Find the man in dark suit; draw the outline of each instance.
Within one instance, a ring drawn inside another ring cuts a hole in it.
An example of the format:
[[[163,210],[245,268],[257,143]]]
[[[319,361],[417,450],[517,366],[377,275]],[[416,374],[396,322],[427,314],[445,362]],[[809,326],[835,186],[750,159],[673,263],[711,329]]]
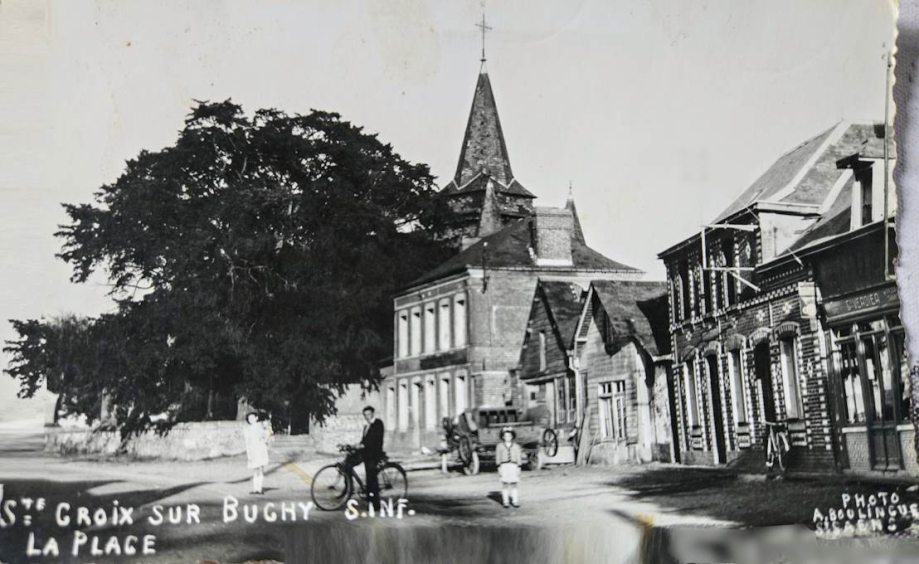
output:
[[[384,423],[375,416],[375,411],[372,406],[368,406],[363,409],[363,415],[367,422],[364,428],[360,447],[366,474],[368,495],[371,505],[378,511],[380,504],[380,493],[377,472],[377,467],[383,455]]]

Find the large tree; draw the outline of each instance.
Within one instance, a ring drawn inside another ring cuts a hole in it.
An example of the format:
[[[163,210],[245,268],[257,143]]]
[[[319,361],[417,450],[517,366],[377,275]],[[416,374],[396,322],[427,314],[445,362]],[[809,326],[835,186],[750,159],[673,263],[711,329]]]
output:
[[[427,166],[404,161],[391,147],[334,114],[316,111],[302,117],[265,109],[247,117],[238,105],[228,102],[197,104],[173,147],[139,154],[113,184],[102,186],[92,204],[64,205],[70,220],[56,235],[65,241],[60,257],[73,266],[73,282],[85,282],[98,271],[108,278],[118,311],[93,320],[86,334],[92,342],[71,384],[88,396],[67,406],[92,418],[103,389],[119,425],[130,431],[149,427],[151,417],[185,404],[187,415],[194,398],[206,397],[203,417],[214,415],[214,397],[242,397],[265,408],[293,400],[295,409],[321,418],[334,411],[334,400],[345,384],[376,381],[379,361],[392,353],[392,293],[446,257],[450,249],[439,238],[445,211]],[[42,333],[33,322],[13,322],[21,337],[6,347],[13,355],[11,374],[22,379],[24,394],[34,393],[39,366],[24,352],[41,346],[34,336]]]

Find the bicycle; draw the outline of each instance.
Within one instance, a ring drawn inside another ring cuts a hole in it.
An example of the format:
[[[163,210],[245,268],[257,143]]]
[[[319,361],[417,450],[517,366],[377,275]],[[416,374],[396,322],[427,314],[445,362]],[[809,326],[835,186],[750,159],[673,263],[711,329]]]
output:
[[[368,494],[365,484],[355,471],[355,465],[362,463],[359,449],[351,445],[338,445],[338,450],[346,455],[343,461],[327,465],[319,469],[312,480],[311,489],[311,497],[316,507],[325,511],[334,511],[344,506],[355,495],[355,482],[358,487],[357,491],[361,498],[366,499]],[[398,463],[390,462],[384,452],[377,467],[377,474],[380,491],[380,498],[407,498],[408,482],[405,470]]]
[[[765,421],[768,431],[766,439],[766,466],[767,470],[774,468],[777,462],[780,470],[783,474],[787,469],[788,455],[790,451],[790,444],[785,424]]]

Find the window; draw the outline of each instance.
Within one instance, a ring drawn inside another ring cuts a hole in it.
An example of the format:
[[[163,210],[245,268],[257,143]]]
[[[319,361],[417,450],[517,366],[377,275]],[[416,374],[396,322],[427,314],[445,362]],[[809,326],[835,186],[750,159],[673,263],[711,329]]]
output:
[[[431,353],[435,351],[436,331],[436,310],[435,305],[433,303],[425,305],[424,314],[424,353]]]
[[[705,311],[703,313],[712,313],[714,309],[715,300],[714,300],[712,287],[711,272],[700,268],[700,275],[702,278],[702,287]],[[709,265],[702,265],[708,268]]]
[[[451,348],[451,338],[450,329],[451,325],[450,304],[449,300],[441,300],[439,304],[438,321],[438,340],[439,350],[443,351]]]
[[[411,388],[411,401],[410,405],[411,413],[411,422],[414,428],[419,428],[421,421],[421,406],[422,384],[419,382],[414,382]]]
[[[466,346],[467,328],[466,301],[465,295],[460,295],[454,298],[454,346],[458,348]]]
[[[781,363],[786,405],[786,416],[790,419],[798,419],[803,417],[803,404],[797,372],[797,365],[795,341],[793,337],[788,337],[780,340],[780,345]]]
[[[601,422],[601,434],[603,438],[611,438],[617,440],[626,440],[626,405],[625,384],[624,380],[614,382],[607,382],[599,384],[599,410]]]
[[[425,429],[435,429],[437,424],[436,382],[432,377],[426,382],[424,399],[425,421]]]
[[[691,428],[697,425],[700,419],[699,414],[697,390],[692,362],[688,362],[683,365],[684,383],[684,388],[686,396],[686,413],[687,427]]]
[[[899,365],[897,374],[900,391],[899,395],[898,416],[898,421],[910,422],[910,372],[908,360],[908,356],[904,341],[904,331],[901,329],[897,331],[891,331],[891,339],[894,345],[892,352]]]
[[[861,225],[866,225],[872,222],[873,208],[872,204],[873,198],[872,175],[870,166],[861,171],[858,177],[861,189]]]
[[[679,313],[679,298],[677,289],[679,286],[678,279],[671,279],[669,283],[669,291],[671,322],[675,323],[680,320]]]
[[[746,398],[746,388],[744,384],[744,376],[741,349],[730,351],[728,359],[731,383],[731,389],[733,401],[733,410],[735,423],[743,423],[747,421]]]
[[[871,421],[897,423],[909,421],[910,401],[910,386],[908,362],[904,345],[904,333],[894,315],[889,322],[893,327],[886,331],[883,322],[860,323],[849,328],[835,330],[834,334],[837,340],[834,358],[841,385],[845,407],[846,423],[851,425],[864,424]]]
[[[546,336],[544,331],[540,331],[539,336],[539,371],[543,373],[546,369]]]
[[[737,303],[737,283],[731,271],[723,271],[724,297],[724,302],[725,308],[736,303]],[[735,266],[734,256],[735,250],[733,238],[726,238],[722,244],[723,261],[726,268],[730,268]]]
[[[442,376],[440,381],[439,396],[440,416],[441,418],[450,417],[450,389],[451,379],[449,374]]]
[[[403,380],[403,381],[399,383],[398,398],[398,428],[405,431],[408,427],[409,417],[409,405],[408,382]]]
[[[690,319],[692,310],[691,305],[691,293],[690,289],[691,285],[691,279],[687,261],[684,260],[679,263],[680,299],[680,305],[682,313],[681,319]]]
[[[700,298],[701,289],[700,270],[698,269],[694,269],[689,272],[690,282],[690,300],[692,307],[692,312],[694,316],[700,316],[701,314],[702,302]]]
[[[396,423],[396,394],[394,386],[388,386],[386,392],[386,403],[385,407],[386,411],[386,416],[385,423],[386,427],[391,429],[395,427]]]
[[[410,355],[413,356],[419,355],[421,351],[422,340],[421,325],[421,309],[417,307],[412,309],[410,320]]]
[[[467,406],[467,390],[466,375],[457,375],[455,382],[455,397],[456,413],[458,414],[463,412]]]
[[[855,424],[864,423],[867,419],[862,386],[855,343],[849,342],[841,345],[837,356],[838,368],[842,382],[843,393],[846,406],[846,420],[848,424]]]
[[[576,385],[574,375],[567,375],[557,379],[557,419],[558,423],[576,423]]]
[[[402,310],[398,315],[398,335],[397,339],[398,343],[398,357],[405,357],[409,355],[409,331],[408,312]]]
[[[568,415],[568,422],[576,423],[576,382],[573,374],[570,374],[565,377],[567,392],[567,404],[566,404]]]

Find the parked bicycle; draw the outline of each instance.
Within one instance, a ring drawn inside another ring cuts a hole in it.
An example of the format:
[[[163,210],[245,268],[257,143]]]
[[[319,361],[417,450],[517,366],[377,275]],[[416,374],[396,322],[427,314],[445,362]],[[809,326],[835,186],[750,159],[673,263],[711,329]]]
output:
[[[787,469],[788,459],[788,455],[790,451],[790,444],[786,424],[780,423],[765,421],[768,431],[766,442],[766,464],[767,470],[772,469],[777,465],[783,474]]]
[[[323,466],[314,476],[311,486],[311,497],[316,507],[322,510],[329,511],[340,509],[357,493],[363,500],[367,498],[367,489],[354,467],[362,463],[359,449],[351,445],[338,445],[338,450],[346,455],[343,461]],[[398,463],[390,462],[385,452],[377,468],[381,499],[391,498],[396,499],[407,497],[408,483],[405,470]]]

